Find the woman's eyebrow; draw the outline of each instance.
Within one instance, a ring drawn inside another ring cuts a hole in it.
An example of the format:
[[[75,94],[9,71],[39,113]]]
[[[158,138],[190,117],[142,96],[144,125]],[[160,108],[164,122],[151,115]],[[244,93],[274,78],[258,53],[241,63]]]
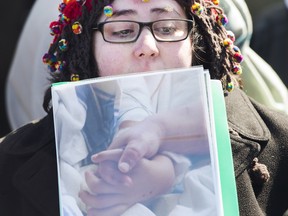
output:
[[[162,8],[155,8],[151,9],[151,11],[152,13],[163,14],[173,13],[178,15],[181,16],[176,10],[169,6]]]
[[[138,13],[134,10],[130,9],[125,9],[127,10],[117,10],[113,12],[113,17],[118,17],[124,15],[135,15]]]

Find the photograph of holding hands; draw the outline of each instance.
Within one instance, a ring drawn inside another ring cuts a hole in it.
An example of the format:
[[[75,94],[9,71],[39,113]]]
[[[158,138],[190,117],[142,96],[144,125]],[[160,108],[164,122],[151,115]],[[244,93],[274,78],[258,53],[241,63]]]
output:
[[[195,69],[150,73],[142,73],[110,79],[93,79],[89,81],[68,84],[56,85],[52,87],[56,141],[58,152],[60,184],[60,201],[62,205],[63,215],[85,215],[91,210],[97,215],[118,215],[121,211],[123,216],[134,215],[155,215],[159,216],[178,215],[205,215],[218,214],[217,205],[221,205],[220,195],[215,192],[219,175],[215,175],[212,167],[217,168],[211,161],[212,141],[204,70],[200,67]]]

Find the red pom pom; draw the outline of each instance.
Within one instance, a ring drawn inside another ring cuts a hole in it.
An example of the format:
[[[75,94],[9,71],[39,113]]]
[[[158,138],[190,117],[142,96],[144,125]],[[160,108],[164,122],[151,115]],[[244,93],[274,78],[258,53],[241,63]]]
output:
[[[81,5],[76,1],[73,1],[71,0],[66,6],[63,11],[63,14],[68,18],[70,19],[68,20],[74,20],[78,18],[82,13],[81,9],[82,9]]]
[[[62,28],[62,24],[58,21],[53,21],[52,23],[51,21],[49,28],[50,26],[50,33],[52,36],[61,34]]]

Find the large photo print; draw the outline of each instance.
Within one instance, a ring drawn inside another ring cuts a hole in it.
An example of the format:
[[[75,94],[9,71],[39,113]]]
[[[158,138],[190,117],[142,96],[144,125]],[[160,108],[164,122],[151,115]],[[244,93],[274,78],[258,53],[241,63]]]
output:
[[[69,84],[55,85],[52,89],[59,176],[59,191],[61,215],[81,216],[90,215],[102,215],[119,216],[118,212],[122,212],[121,216],[132,216],[139,215],[152,216],[219,215],[221,204],[218,185],[219,181],[218,167],[213,158],[216,143],[213,137],[213,126],[211,129],[210,108],[205,77],[207,74],[201,69],[193,70],[146,73],[107,79],[103,78]]]

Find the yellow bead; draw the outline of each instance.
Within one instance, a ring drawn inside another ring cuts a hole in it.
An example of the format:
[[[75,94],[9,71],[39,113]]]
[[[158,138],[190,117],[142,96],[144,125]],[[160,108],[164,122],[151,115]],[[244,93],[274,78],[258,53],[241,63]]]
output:
[[[72,82],[73,81],[79,81],[80,79],[78,74],[72,74],[70,78]]]
[[[231,82],[227,84],[227,89],[230,93],[234,88],[234,84]]]

